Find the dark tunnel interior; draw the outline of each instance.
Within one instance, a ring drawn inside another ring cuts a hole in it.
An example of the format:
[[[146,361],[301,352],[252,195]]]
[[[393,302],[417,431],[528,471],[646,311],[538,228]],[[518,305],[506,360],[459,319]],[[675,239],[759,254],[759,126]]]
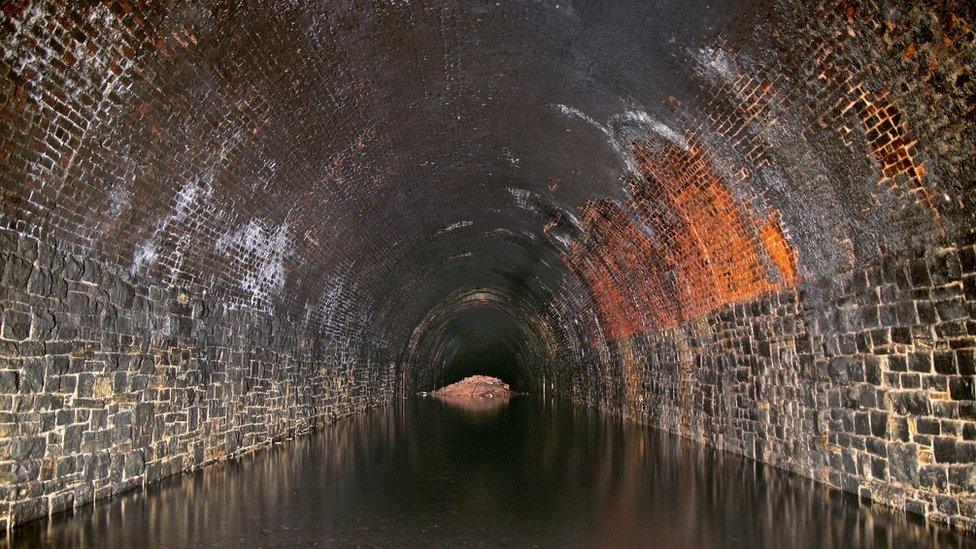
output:
[[[481,374],[500,378],[518,388],[518,371],[527,367],[532,356],[527,356],[531,351],[527,346],[525,334],[507,312],[485,307],[475,307],[457,315],[448,322],[444,329],[449,335],[436,356],[441,357],[437,363],[443,363],[443,374],[434,384],[441,387],[473,375]]]
[[[0,524],[7,528],[271,445],[279,440],[479,374],[499,377],[521,393],[546,393],[784,469],[826,485],[966,531],[976,531],[976,109],[976,6],[962,0],[691,0],[546,0],[518,2],[191,0],[10,0],[0,15]]]

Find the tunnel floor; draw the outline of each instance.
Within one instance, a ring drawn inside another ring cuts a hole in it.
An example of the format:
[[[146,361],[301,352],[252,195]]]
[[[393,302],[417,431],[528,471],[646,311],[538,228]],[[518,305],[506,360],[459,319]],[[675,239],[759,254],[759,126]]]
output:
[[[5,543],[14,546],[161,547],[439,546],[714,547],[976,547],[976,540],[891,509],[860,505],[856,499],[780,470],[571,404],[523,396],[498,409],[474,411],[419,397],[339,422],[334,426],[247,457],[119,496],[109,501],[20,526]]]

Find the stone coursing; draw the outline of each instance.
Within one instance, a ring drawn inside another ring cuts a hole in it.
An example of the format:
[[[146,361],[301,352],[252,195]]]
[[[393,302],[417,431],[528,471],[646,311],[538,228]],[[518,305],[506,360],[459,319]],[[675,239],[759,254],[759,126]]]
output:
[[[971,246],[938,251],[943,242],[972,239],[976,209],[973,107],[976,40],[972,2],[899,0],[674,2],[431,4],[240,3],[25,0],[3,4],[0,25],[0,225],[59,246],[1,232],[0,339],[1,470],[7,523],[69,506],[251,447],[391,397],[400,375],[385,356],[438,357],[451,337],[413,337],[467,296],[486,296],[525,321],[512,324],[533,340],[524,354],[558,359],[527,363],[521,375],[648,422],[792,469],[849,490],[970,527],[973,516],[959,476],[971,475],[971,275]],[[435,369],[414,369],[414,384],[432,383]],[[412,341],[436,341],[413,354]],[[814,282],[848,269],[858,274]]]
[[[968,530],[976,530],[976,325],[976,250],[971,242],[963,246],[929,250],[916,256],[887,260],[868,268],[730,305],[702,319],[657,332],[637,334],[601,350],[576,377],[571,389],[576,400],[618,411],[627,417],[798,473],[852,493]]]
[[[149,284],[95,259],[5,229],[0,232],[0,460],[0,525],[5,527],[79,505],[270,444],[350,414],[390,401],[398,391],[397,370],[382,362],[358,357],[342,349],[341,341],[322,339],[297,323],[245,308],[235,309],[197,289]]]

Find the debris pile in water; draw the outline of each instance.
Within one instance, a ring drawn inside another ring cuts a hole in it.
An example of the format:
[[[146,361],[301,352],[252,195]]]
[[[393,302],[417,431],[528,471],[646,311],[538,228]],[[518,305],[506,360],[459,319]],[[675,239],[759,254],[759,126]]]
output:
[[[482,398],[486,399],[503,398],[509,398],[515,394],[508,385],[498,378],[480,375],[474,375],[466,378],[456,383],[444,387],[434,392],[433,395],[444,398]]]

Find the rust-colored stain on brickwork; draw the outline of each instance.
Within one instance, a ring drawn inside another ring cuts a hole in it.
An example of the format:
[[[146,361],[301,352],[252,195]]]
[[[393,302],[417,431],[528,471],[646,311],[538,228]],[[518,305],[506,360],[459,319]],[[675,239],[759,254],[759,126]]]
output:
[[[797,255],[795,251],[789,244],[782,227],[782,220],[779,212],[772,210],[761,228],[762,239],[766,249],[779,271],[784,285],[791,286],[796,282],[797,276],[796,269]]]
[[[639,331],[642,323],[631,299],[625,293],[625,288],[616,280],[608,265],[604,264],[599,257],[591,254],[583,264],[581,270],[592,291],[601,313],[601,321],[604,333],[616,339],[625,338]]]
[[[673,144],[653,148],[650,143],[635,143],[632,148],[644,176],[627,182],[632,199],[627,207],[635,213],[642,227],[629,217],[624,209],[610,201],[592,201],[583,206],[582,224],[585,236],[574,246],[572,261],[580,265],[600,309],[606,337],[619,340],[643,329],[667,327],[686,319],[698,317],[733,302],[749,299],[797,283],[797,254],[788,241],[779,213],[772,209],[764,219],[738,202],[716,170],[709,150],[697,142],[685,149]]]
[[[581,272],[592,290],[600,311],[604,331],[613,339],[625,338],[639,331],[649,323],[656,325],[672,324],[677,320],[672,292],[662,284],[662,273],[668,268],[654,244],[628,217],[625,211],[613,201],[600,200],[587,203],[583,209],[582,224],[587,230],[587,240],[574,246],[574,261],[580,260]]]
[[[852,110],[862,123],[869,146],[881,167],[882,177],[878,184],[883,184],[902,174],[907,176],[912,186],[911,192],[919,194],[921,199],[930,205],[930,191],[923,183],[926,172],[923,165],[916,162],[914,152],[915,142],[909,139],[907,126],[902,111],[894,104],[888,101],[885,94],[873,96],[859,84],[851,88],[850,95],[854,97],[841,110],[842,114]]]

